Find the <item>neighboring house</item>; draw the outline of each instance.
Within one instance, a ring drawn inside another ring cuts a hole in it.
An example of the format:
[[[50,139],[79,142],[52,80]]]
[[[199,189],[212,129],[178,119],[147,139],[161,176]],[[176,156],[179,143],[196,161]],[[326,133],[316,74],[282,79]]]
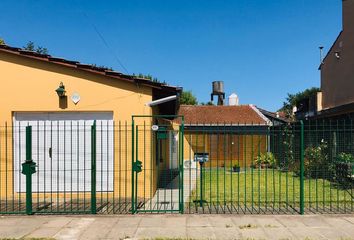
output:
[[[266,117],[271,121],[273,126],[276,126],[291,122],[290,119],[289,119],[286,117],[284,112],[271,112],[258,107],[256,108]]]
[[[353,118],[354,114],[354,33],[354,0],[342,0],[343,11],[342,21],[343,23],[342,30],[330,49],[320,66],[321,76],[321,94],[316,98],[317,102],[322,104],[313,103],[313,106],[317,107],[317,117],[324,118],[332,117],[341,118]]]
[[[21,163],[26,160],[25,127],[32,126],[32,158],[37,164],[37,174],[33,175],[33,192],[63,192],[68,191],[73,192],[90,191],[91,187],[90,177],[91,141],[91,127],[95,121],[97,128],[97,191],[104,192],[114,192],[118,197],[118,189],[123,182],[130,186],[130,173],[122,174],[118,171],[131,171],[131,132],[132,115],[176,114],[178,107],[178,98],[150,107],[147,103],[166,97],[180,95],[181,89],[97,67],[20,49],[0,44],[0,71],[1,79],[0,122],[1,126],[0,139],[0,165],[1,197],[12,198],[12,193],[22,193],[26,190],[25,178],[21,173]],[[146,166],[151,166],[150,171],[155,172],[154,151],[146,153],[143,158],[139,153],[138,158],[143,159]],[[150,181],[152,175],[146,176],[142,173],[139,178],[139,182],[149,179],[149,189],[156,189],[158,180]],[[122,194],[129,196],[131,187],[126,187]],[[143,123],[149,126],[154,123],[147,117]],[[146,149],[152,148],[152,141],[146,141]],[[142,120],[137,119],[136,124],[143,124]],[[152,137],[147,130],[146,138]],[[53,176],[50,171],[56,172]]]
[[[266,134],[269,134],[269,128],[272,124],[255,106],[251,105],[227,106],[194,106],[180,105],[179,114],[185,116],[184,153],[184,160],[186,165],[190,165],[195,167],[196,164],[194,160],[195,154],[204,153],[209,156],[209,160],[205,166],[218,167],[230,167],[235,164],[239,164],[242,168],[251,166],[258,155],[267,151],[269,147],[269,139]]]
[[[322,114],[329,112],[336,115],[346,113],[347,111],[354,112],[354,55],[354,0],[343,0],[343,29],[332,46],[320,67],[321,73],[322,108]],[[345,106],[347,106],[347,110],[345,110]]]

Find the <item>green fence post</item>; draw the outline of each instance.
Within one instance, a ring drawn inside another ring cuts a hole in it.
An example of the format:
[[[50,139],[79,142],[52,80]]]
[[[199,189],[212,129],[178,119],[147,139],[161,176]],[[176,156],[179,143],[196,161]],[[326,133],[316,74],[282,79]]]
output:
[[[300,214],[303,215],[304,213],[304,124],[302,120],[300,122],[301,126],[301,130],[300,145]]]
[[[95,214],[97,213],[96,200],[96,120],[93,125],[91,127],[91,214]]]
[[[31,215],[33,214],[32,207],[32,175],[30,172],[26,172],[26,214]],[[26,129],[26,163],[32,161],[32,126],[27,126]]]
[[[135,212],[135,201],[134,192],[135,194],[134,186],[135,182],[134,181],[134,170],[133,168],[135,160],[134,159],[134,148],[135,144],[134,139],[134,115],[132,118],[132,125],[131,129],[132,135],[132,157],[131,162],[132,166],[131,173],[131,199],[132,205],[131,210],[132,208],[131,213],[134,214]]]
[[[182,117],[182,123],[179,130],[180,142],[179,141],[180,145],[179,154],[181,164],[180,168],[181,178],[181,184],[179,187],[180,191],[181,189],[180,196],[180,213],[184,214],[184,117]]]

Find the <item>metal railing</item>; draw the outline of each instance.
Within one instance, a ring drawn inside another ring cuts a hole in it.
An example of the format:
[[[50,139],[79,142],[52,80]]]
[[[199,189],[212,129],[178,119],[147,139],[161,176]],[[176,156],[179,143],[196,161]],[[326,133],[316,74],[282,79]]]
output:
[[[0,214],[80,214],[84,213],[111,214],[152,213],[156,212],[265,214],[272,213],[293,214],[316,213],[353,213],[353,189],[354,129],[352,120],[317,120],[274,126],[220,124],[216,126],[202,125],[184,128],[168,121],[160,122],[158,130],[150,121],[132,124],[127,122],[73,122],[69,121],[35,122],[28,124],[6,124],[0,127]]]
[[[187,213],[254,213],[258,214],[279,213],[296,213],[303,214],[307,212],[318,213],[353,213],[353,190],[354,130],[351,120],[335,121],[316,120],[269,127],[265,129],[258,125],[249,126],[221,124],[217,126],[199,125],[199,127],[186,127],[186,135],[189,159],[193,159],[196,153],[204,153],[208,155],[208,161],[188,169],[185,175],[189,175],[187,194],[191,196],[187,204]]]

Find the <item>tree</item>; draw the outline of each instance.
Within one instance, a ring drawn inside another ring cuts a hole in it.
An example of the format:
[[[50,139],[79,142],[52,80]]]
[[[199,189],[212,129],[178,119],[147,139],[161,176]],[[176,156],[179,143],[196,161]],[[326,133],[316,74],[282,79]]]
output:
[[[305,89],[304,91],[293,94],[288,93],[285,102],[283,102],[283,107],[278,110],[278,111],[282,111],[285,112],[288,117],[293,115],[292,111],[294,106],[295,106],[300,102],[305,99],[315,94],[320,91],[320,89],[316,87],[312,87],[312,88]]]
[[[183,105],[197,105],[198,103],[197,98],[193,95],[192,91],[183,91],[180,98],[180,104]]]
[[[40,46],[35,46],[34,42],[30,41],[26,44],[27,45],[23,47],[24,50],[31,51],[41,54],[46,54],[44,55],[48,54],[48,49],[44,47]]]
[[[113,71],[113,68],[112,67],[108,67],[103,65],[91,64],[91,66],[98,68],[100,68],[106,70]]]
[[[151,80],[153,82],[161,83],[166,84],[166,82],[164,81],[162,82],[157,79],[158,78],[151,76],[153,75],[147,74],[148,75],[140,73],[136,75],[136,74],[133,73],[133,76],[139,78]]]
[[[1,38],[0,39],[0,45],[5,45],[5,41]]]
[[[200,105],[202,105],[205,106],[203,105],[208,106],[212,106],[215,104],[211,101],[206,102],[208,103],[201,102]]]

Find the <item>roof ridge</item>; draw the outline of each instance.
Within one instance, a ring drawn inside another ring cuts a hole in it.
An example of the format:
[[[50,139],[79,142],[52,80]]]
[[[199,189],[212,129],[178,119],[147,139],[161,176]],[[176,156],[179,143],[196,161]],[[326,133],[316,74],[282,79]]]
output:
[[[267,125],[272,126],[272,124],[270,120],[260,111],[259,110],[255,105],[251,104],[250,103],[250,107],[264,120],[267,124]]]
[[[30,51],[20,48],[10,46],[6,44],[0,44],[0,51],[18,55],[19,56],[35,59],[41,61],[47,62],[60,65],[66,67],[71,67],[85,71],[117,79],[133,83],[140,83],[149,86],[153,88],[163,88],[165,87],[178,89],[180,87],[169,85],[164,83],[154,82],[150,80],[146,79],[139,78],[132,75],[124,74],[120,72],[95,66],[92,64],[81,63],[81,62],[74,60],[69,60],[64,58],[52,56],[53,55],[38,53],[34,51]]]

